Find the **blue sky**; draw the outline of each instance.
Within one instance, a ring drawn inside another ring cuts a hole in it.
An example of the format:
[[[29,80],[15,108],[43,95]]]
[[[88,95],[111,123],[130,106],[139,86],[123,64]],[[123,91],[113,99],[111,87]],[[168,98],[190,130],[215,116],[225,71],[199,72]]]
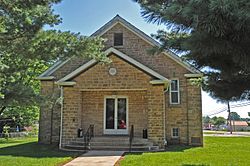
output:
[[[62,30],[69,30],[75,32],[81,32],[82,35],[87,35],[87,36],[91,34],[107,22],[118,14],[123,17],[131,23],[137,27],[141,28],[144,32],[148,34],[155,33],[159,28],[159,26],[153,24],[149,24],[141,17],[140,13],[140,9],[139,5],[131,0],[65,0],[59,4],[54,6],[55,12],[61,15],[63,19],[63,23],[56,27]],[[165,26],[160,26],[162,30]]]
[[[60,14],[63,20],[63,23],[53,28],[55,28],[64,31],[80,32],[83,35],[89,36],[116,15],[118,14],[137,27],[149,35],[155,33],[159,29],[165,29],[164,25],[158,26],[160,25],[151,24],[147,23],[141,16],[140,11],[140,6],[136,3],[131,0],[63,0],[62,3],[58,4],[54,6],[55,13]],[[202,104],[203,114],[207,114],[216,110],[226,107],[226,104],[219,104],[206,93],[202,91]],[[231,110],[239,113],[243,117],[247,117],[247,112],[250,112],[250,106],[240,107]],[[222,116],[227,117],[226,111],[215,116]]]

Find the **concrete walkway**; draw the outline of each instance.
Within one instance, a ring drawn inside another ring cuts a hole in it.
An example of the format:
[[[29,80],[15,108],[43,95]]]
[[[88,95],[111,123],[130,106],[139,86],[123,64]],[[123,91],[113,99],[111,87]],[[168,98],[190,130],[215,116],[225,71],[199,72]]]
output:
[[[97,150],[99,151],[90,151],[80,156],[68,163],[63,166],[114,166],[114,165],[122,155],[125,152],[123,151],[101,151]]]

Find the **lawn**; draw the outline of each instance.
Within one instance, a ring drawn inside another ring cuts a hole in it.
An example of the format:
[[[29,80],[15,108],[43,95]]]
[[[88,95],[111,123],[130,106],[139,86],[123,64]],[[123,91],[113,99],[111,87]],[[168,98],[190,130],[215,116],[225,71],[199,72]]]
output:
[[[225,131],[203,131],[203,134],[224,134],[228,132]]]
[[[37,138],[24,138],[20,139],[10,139],[7,141],[4,139],[0,139],[0,166],[54,166],[61,165],[66,162],[70,160],[78,155],[78,153],[72,153],[59,151],[56,146],[41,145],[37,143]]]
[[[168,166],[166,165],[173,166],[250,166],[250,137],[205,137],[205,143],[203,148],[199,147],[193,148],[184,147],[180,147],[170,148],[168,152],[152,153],[132,154],[126,155],[124,160],[121,161],[121,166],[157,166],[161,165]]]

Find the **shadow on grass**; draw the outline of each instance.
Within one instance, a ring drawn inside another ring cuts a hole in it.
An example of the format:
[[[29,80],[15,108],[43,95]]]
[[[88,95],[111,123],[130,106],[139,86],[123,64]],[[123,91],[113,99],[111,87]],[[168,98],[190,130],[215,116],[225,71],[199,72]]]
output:
[[[27,143],[16,145],[0,148],[0,156],[6,156],[25,157],[41,158],[64,157],[76,157],[80,155],[80,153],[76,152],[65,152],[58,149],[57,146],[47,145],[39,144],[36,142],[30,142],[32,143]]]
[[[190,149],[199,148],[197,147],[192,146],[178,145],[170,145],[166,147],[165,151],[168,152],[184,152],[186,150]]]
[[[165,150],[154,151],[144,152],[125,152],[123,156],[128,155],[142,155],[144,153],[151,153],[166,152],[184,152],[184,151],[189,149],[200,148],[198,147],[191,146],[179,145],[168,145]]]

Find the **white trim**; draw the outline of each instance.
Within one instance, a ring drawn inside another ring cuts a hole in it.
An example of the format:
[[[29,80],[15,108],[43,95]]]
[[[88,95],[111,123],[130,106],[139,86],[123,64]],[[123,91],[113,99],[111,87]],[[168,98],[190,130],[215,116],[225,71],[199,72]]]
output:
[[[150,81],[150,84],[155,85],[165,84],[164,85],[164,87],[166,90],[169,85],[170,81],[168,80],[154,80]]]
[[[185,77],[190,78],[196,78],[203,77],[203,76],[202,72],[201,74],[184,74]]]
[[[129,123],[129,115],[128,117],[129,111],[129,107],[128,102],[129,104],[128,96],[116,95],[112,95],[108,96],[104,96],[104,108],[103,112],[104,110],[103,123],[103,133],[109,135],[128,135]],[[118,99],[120,98],[125,98],[126,100],[126,129],[117,129],[117,120],[118,114],[117,116],[118,108]],[[115,117],[114,124],[114,129],[106,129],[106,99],[114,99],[115,101],[115,115],[114,119]]]
[[[160,44],[156,41],[130,23],[118,15],[117,15],[107,23],[96,31],[90,36],[101,36],[106,32],[119,23],[129,30],[133,32],[136,35],[149,44],[153,46],[157,46],[160,47]],[[174,53],[169,50],[166,50],[162,52],[180,65],[185,68],[189,71],[193,73],[201,73],[201,72],[193,67],[188,63],[182,60],[181,59],[181,58]],[[70,60],[70,58],[64,61],[59,61],[57,62],[43,73],[38,77],[43,77],[51,74],[57,70],[66,63]]]
[[[57,85],[62,86],[72,86],[76,84],[76,82],[56,82]]]
[[[48,80],[52,80],[56,78],[54,76],[42,77],[38,76],[40,77],[36,77],[37,80],[45,81]]]
[[[143,40],[152,46],[162,47],[161,46],[161,45],[156,41],[150,37],[142,31],[124,19],[118,15],[116,15],[116,16],[103,26],[91,35],[92,36],[101,36],[116,25],[117,24],[119,23],[129,30],[131,31]],[[164,50],[163,53],[189,71],[193,73],[200,73],[200,71],[191,66],[189,63],[185,62],[177,55],[171,51],[169,50]]]
[[[175,105],[180,104],[180,86],[179,79],[177,78],[173,78],[172,80],[171,78],[169,89],[169,94],[170,104]],[[172,91],[174,92],[178,92],[178,102],[177,103],[173,103],[172,101],[172,97],[171,92],[172,94],[171,85],[171,81],[173,80],[177,80],[177,85],[178,91]]]
[[[69,61],[71,58],[66,59],[68,60],[62,61],[60,60],[58,61],[48,69],[39,76],[40,77],[45,77],[53,73]]]
[[[182,61],[180,57],[169,50],[168,50],[161,52],[173,60],[186,69],[191,72],[193,73],[191,74],[201,73],[201,72],[193,67],[188,63],[184,61]]]
[[[68,80],[72,78],[80,73],[86,69],[93,65],[97,62],[95,59],[93,59],[89,61],[78,68],[69,74],[64,77],[57,82],[63,82]]]
[[[60,132],[59,145],[59,149],[62,149],[62,139],[63,125],[62,127],[63,123],[63,96],[64,98],[63,93],[63,88],[61,85],[61,101],[62,99],[61,103],[62,101],[61,108],[61,116],[60,120],[61,118],[60,125]]]
[[[164,132],[163,130],[164,137],[164,141],[163,139],[164,143],[163,141],[164,146],[167,146],[166,131],[166,102],[165,104],[166,100],[166,96],[164,91],[163,94],[163,100],[164,98],[163,105],[163,119],[164,117],[163,122],[163,128]]]
[[[141,69],[147,73],[161,80],[165,80],[167,81],[168,79],[151,69],[137,61],[123,53],[112,47],[105,51],[105,54],[108,54],[113,53],[119,57],[127,61]],[[74,77],[79,74],[83,71],[90,67],[96,63],[98,62],[94,59],[93,59],[91,60],[85,64],[81,66],[75,70],[71,73],[67,75],[58,81],[59,82],[63,82],[68,80]]]

